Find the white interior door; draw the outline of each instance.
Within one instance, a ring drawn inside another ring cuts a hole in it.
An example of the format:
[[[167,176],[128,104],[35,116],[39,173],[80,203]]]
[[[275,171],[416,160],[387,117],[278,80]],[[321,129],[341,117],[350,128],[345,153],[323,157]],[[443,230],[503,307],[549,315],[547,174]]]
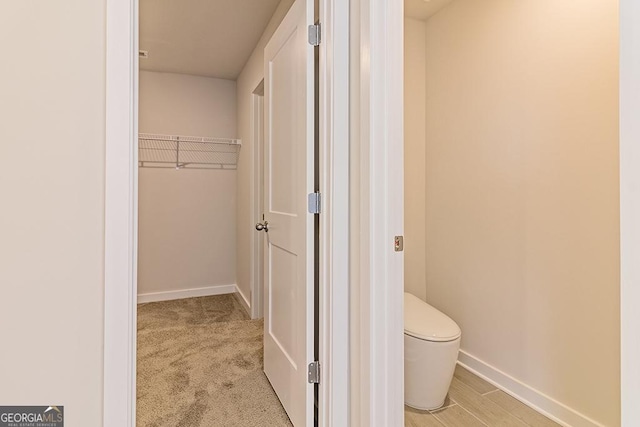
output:
[[[264,337],[264,370],[295,427],[313,426],[313,386],[307,382],[308,364],[313,360],[314,330],[314,217],[308,212],[307,195],[314,190],[314,52],[308,41],[308,25],[313,23],[313,0],[296,0],[265,49],[265,166],[264,170],[265,200],[265,219],[268,223],[264,261],[265,304]]]

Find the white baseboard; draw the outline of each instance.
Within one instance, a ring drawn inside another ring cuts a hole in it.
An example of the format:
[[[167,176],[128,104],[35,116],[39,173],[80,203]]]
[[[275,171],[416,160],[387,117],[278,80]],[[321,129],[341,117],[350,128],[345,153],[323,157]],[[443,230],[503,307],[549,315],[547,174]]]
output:
[[[138,304],[143,303],[164,301],[188,298],[227,294],[235,293],[237,288],[235,284],[229,285],[218,285],[206,287],[180,290],[159,292],[151,293],[139,294],[137,300]]]
[[[241,290],[237,285],[235,285],[236,299],[242,304],[245,309],[248,315],[251,317],[251,310],[250,303],[249,301]]]
[[[512,396],[525,404],[555,421],[560,424],[566,427],[604,427],[603,425],[595,421],[571,408],[501,371],[464,351],[460,350],[458,360],[458,364],[494,385],[506,393]]]

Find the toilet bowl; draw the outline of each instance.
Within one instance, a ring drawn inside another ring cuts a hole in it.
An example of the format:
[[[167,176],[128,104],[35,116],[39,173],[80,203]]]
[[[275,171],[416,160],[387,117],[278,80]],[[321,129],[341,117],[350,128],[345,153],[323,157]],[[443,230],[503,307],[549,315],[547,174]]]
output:
[[[461,336],[461,331],[458,325],[450,318],[430,305],[411,294],[405,292],[404,303],[404,343],[405,347],[404,366],[405,390],[405,404],[411,407],[422,410],[429,410],[439,408],[443,405],[452,380],[457,359]]]

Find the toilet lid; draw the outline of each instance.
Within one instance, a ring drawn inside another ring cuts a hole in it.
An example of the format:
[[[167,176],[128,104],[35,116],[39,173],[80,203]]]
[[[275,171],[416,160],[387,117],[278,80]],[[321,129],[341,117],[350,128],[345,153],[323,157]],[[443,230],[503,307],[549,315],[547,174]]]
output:
[[[458,325],[450,318],[430,305],[411,294],[405,292],[404,301],[404,323],[405,333],[416,338],[437,342],[454,340],[460,337],[461,331]]]

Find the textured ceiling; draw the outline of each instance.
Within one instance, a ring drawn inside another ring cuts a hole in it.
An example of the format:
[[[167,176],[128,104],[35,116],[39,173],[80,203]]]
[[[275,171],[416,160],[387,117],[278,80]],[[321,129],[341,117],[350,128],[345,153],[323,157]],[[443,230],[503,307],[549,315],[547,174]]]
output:
[[[144,70],[180,73],[228,79],[236,79],[253,50],[276,8],[280,0],[140,0],[140,49],[149,52],[149,58],[140,58],[140,68]]]
[[[405,0],[405,16],[408,17],[420,20],[425,20],[450,3],[453,0]]]

